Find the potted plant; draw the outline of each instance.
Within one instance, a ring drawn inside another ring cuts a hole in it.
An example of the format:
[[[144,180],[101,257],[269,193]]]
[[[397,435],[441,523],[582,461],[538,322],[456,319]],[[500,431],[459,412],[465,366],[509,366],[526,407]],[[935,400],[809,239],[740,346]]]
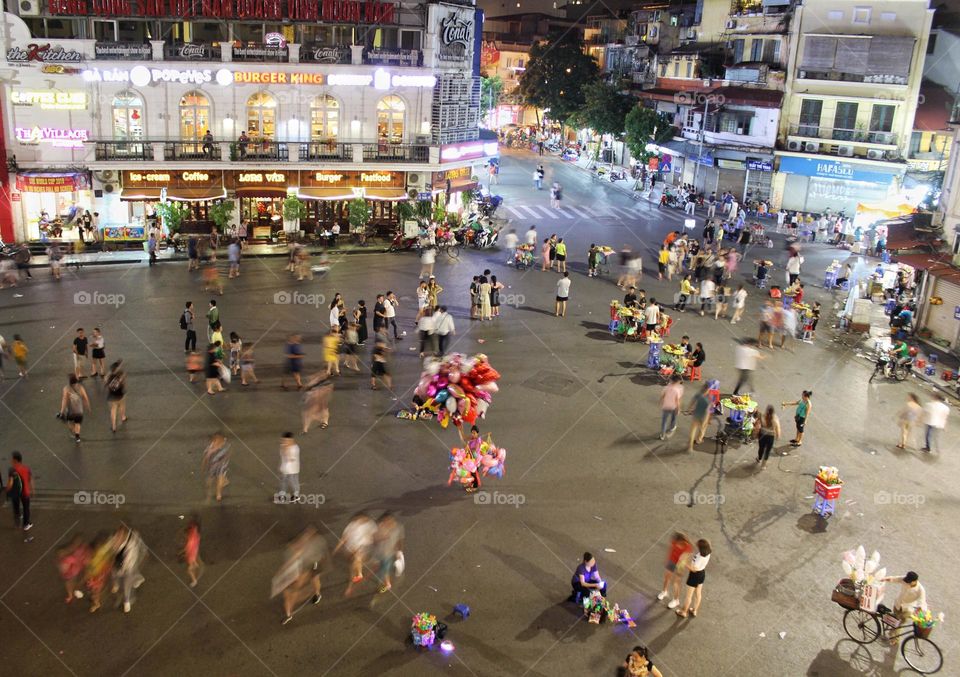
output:
[[[215,224],[219,232],[224,232],[227,226],[232,220],[233,213],[236,208],[236,203],[231,200],[220,200],[212,205],[208,210],[208,216]]]
[[[184,219],[189,215],[190,211],[189,206],[185,203],[173,201],[167,201],[156,204],[155,212],[161,219],[163,224],[166,228],[171,236],[178,232]]]
[[[348,203],[348,220],[351,233],[357,234],[362,245],[365,245],[366,227],[370,220],[372,215],[372,211],[366,200],[360,197],[356,197]]]
[[[295,195],[291,194],[284,199],[282,208],[285,232],[298,232],[300,229],[299,224],[300,220],[306,217],[307,213],[306,204]]]

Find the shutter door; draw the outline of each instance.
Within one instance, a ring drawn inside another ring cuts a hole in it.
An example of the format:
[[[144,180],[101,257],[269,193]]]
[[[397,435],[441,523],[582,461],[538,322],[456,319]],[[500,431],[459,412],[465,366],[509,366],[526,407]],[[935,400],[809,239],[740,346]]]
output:
[[[721,195],[724,191],[728,191],[738,198],[739,201],[744,192],[745,170],[727,169],[720,168],[717,186],[717,194]]]
[[[752,199],[769,201],[771,193],[771,185],[773,173],[759,170],[747,170],[746,185],[746,193],[752,194]]]
[[[697,170],[697,175],[695,187],[697,191],[702,192],[707,196],[712,192],[717,190],[717,167],[701,166]]]
[[[836,63],[835,70],[846,73],[855,74],[864,74],[867,70],[871,39],[867,38],[839,38],[836,53]]]
[[[783,193],[782,204],[782,208],[792,212],[796,210],[803,211],[806,209],[805,203],[808,186],[808,177],[800,175],[787,174],[786,180]]]
[[[934,337],[946,340],[951,342],[951,348],[956,347],[954,341],[957,335],[957,331],[960,320],[953,319],[955,307],[960,306],[960,286],[940,278],[935,278],[935,285],[931,296],[936,296],[943,299],[943,305],[928,305],[928,311],[924,326],[930,330]]]
[[[866,75],[884,75],[908,78],[913,55],[914,38],[907,36],[873,36],[870,40],[869,54]]]
[[[821,72],[833,70],[837,49],[838,38],[833,37],[809,36],[805,38],[801,69]]]

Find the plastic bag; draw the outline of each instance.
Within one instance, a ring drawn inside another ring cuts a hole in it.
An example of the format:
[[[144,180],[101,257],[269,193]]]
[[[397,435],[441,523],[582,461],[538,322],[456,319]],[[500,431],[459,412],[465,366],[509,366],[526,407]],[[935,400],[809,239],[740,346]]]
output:
[[[402,576],[404,572],[405,568],[405,559],[403,551],[398,551],[396,557],[394,565],[395,571],[397,576]]]
[[[220,380],[225,384],[229,384],[231,381],[231,373],[229,368],[225,365],[221,364],[219,367]]]

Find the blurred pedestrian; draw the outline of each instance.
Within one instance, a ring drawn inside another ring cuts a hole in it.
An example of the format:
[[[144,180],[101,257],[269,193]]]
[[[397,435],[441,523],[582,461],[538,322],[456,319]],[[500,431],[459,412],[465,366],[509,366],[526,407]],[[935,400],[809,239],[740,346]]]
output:
[[[946,403],[946,399],[942,394],[936,393],[930,401],[923,407],[924,411],[923,419],[926,426],[925,445],[922,450],[926,452],[930,452],[935,448],[939,452],[939,437],[946,424],[950,411],[949,405]]]
[[[75,374],[69,374],[68,379],[68,385],[63,386],[59,414],[59,418],[65,422],[69,431],[73,434],[76,442],[80,444],[80,433],[85,411],[90,410],[90,402],[86,391]]]
[[[22,378],[27,378],[28,372],[28,358],[29,350],[26,343],[24,342],[19,334],[13,334],[13,342],[11,346],[11,351],[18,368],[18,376]]]
[[[322,600],[320,574],[321,568],[327,557],[328,550],[326,543],[313,527],[309,527],[289,544],[286,550],[284,563],[272,580],[272,596],[283,595],[283,615],[282,624],[286,624],[293,620],[296,606],[310,598],[315,606]]]
[[[446,306],[440,306],[438,311],[435,316],[436,324],[436,334],[438,341],[437,351],[438,355],[442,357],[445,353],[449,337],[456,334],[453,316],[447,310]]]
[[[110,413],[111,429],[115,434],[118,426],[118,417],[121,424],[127,421],[126,412],[126,376],[122,360],[118,360],[111,365],[109,374],[105,381],[105,385]]]
[[[782,433],[779,419],[772,405],[768,405],[763,415],[760,419],[758,438],[759,443],[757,463],[760,464],[760,470],[765,469],[770,454],[776,441],[780,437]]]
[[[219,348],[215,343],[208,344],[205,365],[205,375],[206,393],[211,396],[223,391],[223,387],[220,381],[222,363],[217,355]]]
[[[201,470],[206,474],[206,500],[210,501],[212,493],[218,503],[222,502],[223,489],[230,484],[227,475],[231,452],[226,438],[222,433],[218,432],[211,436],[211,440],[204,451],[201,463]]]
[[[11,453],[11,465],[8,471],[8,479],[5,488],[7,496],[11,503],[14,519],[14,528],[29,531],[33,526],[30,513],[30,507],[33,485],[31,468],[23,464],[22,455],[18,450]]]
[[[110,577],[117,552],[116,541],[113,534],[100,534],[94,541],[91,548],[92,553],[84,572],[84,584],[90,596],[91,605],[89,611],[94,614],[101,606],[103,593],[106,588]]]
[[[290,432],[286,432],[282,435],[280,447],[280,463],[279,470],[281,474],[281,482],[278,496],[281,502],[299,502],[300,486],[299,482],[300,462],[300,449],[294,440],[294,435]]]
[[[672,537],[665,567],[662,591],[657,595],[657,599],[661,601],[669,596],[672,589],[673,597],[668,603],[668,608],[672,609],[677,607],[680,602],[680,585],[683,572],[682,563],[686,555],[691,552],[693,547],[688,537],[680,532],[675,532]]]
[[[239,277],[240,273],[241,247],[240,239],[233,238],[227,248],[229,266],[228,273],[228,278],[232,278]]]
[[[140,570],[143,561],[146,555],[146,547],[139,533],[125,525],[121,525],[117,530],[114,537],[117,551],[114,561],[114,591],[119,587],[122,597],[122,605],[124,613],[129,613],[134,599],[134,590],[140,587],[145,580]]]
[[[378,577],[382,583],[378,591],[383,594],[392,588],[392,577],[394,573],[402,574],[404,563],[403,547],[404,539],[404,531],[402,526],[391,512],[386,512],[377,520],[377,529],[375,537],[375,555],[379,562],[379,570]]]
[[[344,366],[354,371],[359,372],[360,370],[358,354],[359,338],[358,325],[354,322],[350,322],[344,333],[342,342],[344,357]]]
[[[903,409],[898,413],[898,420],[900,432],[899,441],[896,447],[900,449],[905,449],[910,440],[911,432],[913,428],[921,419],[923,415],[923,409],[916,394],[912,393],[907,393],[907,401]]]
[[[357,307],[354,311],[354,317],[357,325],[358,337],[358,345],[364,345],[368,337],[367,312],[365,301],[361,299],[357,302]]]
[[[363,513],[356,513],[348,522],[334,551],[334,555],[342,549],[350,561],[350,572],[351,580],[345,591],[345,596],[352,594],[354,587],[362,581],[364,565],[370,555],[377,531],[377,525],[369,516]]]
[[[692,418],[687,451],[691,453],[694,449],[694,444],[701,444],[709,424],[711,409],[712,404],[707,394],[710,386],[705,382],[695,395],[689,405],[687,413],[692,415]],[[697,347],[701,346],[698,342]]]
[[[311,424],[315,421],[319,422],[321,429],[326,429],[329,423],[330,411],[330,403],[334,386],[328,372],[320,372],[311,378],[306,384],[303,399],[302,418],[304,435],[308,432]]]
[[[185,528],[183,538],[183,545],[181,551],[183,560],[187,567],[187,573],[190,579],[190,588],[196,587],[203,570],[203,563],[200,557],[200,548],[201,536],[199,518],[195,516],[190,519]]]
[[[335,324],[323,338],[323,351],[327,374],[329,376],[340,375],[339,361],[340,341],[340,335],[338,331],[338,324]],[[337,312],[336,307],[330,312]]]
[[[90,548],[79,535],[75,535],[68,544],[58,550],[57,555],[58,570],[64,583],[66,594],[65,603],[69,604],[75,599],[82,599],[84,595],[81,589],[83,584],[83,575],[92,554]]]
[[[371,377],[371,389],[378,390],[377,379],[382,380],[388,389],[392,389],[392,379],[388,362],[389,358],[390,346],[386,343],[388,339],[385,325],[377,333],[374,350],[372,354]]]
[[[672,435],[676,430],[677,415],[681,405],[683,394],[683,388],[682,379],[679,374],[673,374],[670,378],[669,383],[662,389],[660,397],[661,423],[659,439],[664,440],[668,435]]]
[[[204,370],[204,360],[198,351],[190,351],[185,358],[185,366],[189,376],[189,382],[195,382],[196,376]]]
[[[303,366],[303,358],[304,354],[301,344],[301,336],[298,334],[291,334],[288,338],[285,348],[285,367],[284,374],[281,378],[281,389],[287,390],[286,384],[287,376],[291,377],[298,388],[302,388],[301,374]]]

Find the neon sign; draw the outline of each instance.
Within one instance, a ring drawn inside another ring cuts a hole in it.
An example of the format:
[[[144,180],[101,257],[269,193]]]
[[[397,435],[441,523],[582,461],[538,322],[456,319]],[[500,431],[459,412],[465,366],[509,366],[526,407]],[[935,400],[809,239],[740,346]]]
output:
[[[442,148],[440,156],[442,161],[452,161],[485,157],[490,157],[498,155],[498,146],[497,142],[471,142],[445,146]]]
[[[368,183],[379,183],[390,182],[393,178],[392,173],[361,173],[360,178],[362,182]]]
[[[55,147],[72,148],[82,147],[83,143],[89,140],[89,130],[42,127],[37,126],[32,128],[16,127],[15,132],[17,140],[23,144],[49,144]]]
[[[171,180],[171,175],[168,173],[151,173],[129,172],[128,175],[131,182],[164,183],[169,183]]]
[[[209,174],[202,172],[190,171],[186,171],[181,174],[182,179],[185,181],[196,181],[205,182],[210,180]]]
[[[316,173],[314,177],[315,181],[322,183],[336,183],[340,182],[343,178],[343,174],[332,174]]]
[[[227,86],[233,83],[234,77],[231,71],[224,69],[220,69],[215,72],[208,69],[196,69],[150,68],[143,66],[136,66],[129,70],[119,69],[103,69],[93,68],[82,71],[82,78],[87,82],[106,82],[129,83],[141,87],[160,82],[171,82],[185,84],[203,85],[214,81],[221,86]]]
[[[286,176],[282,173],[274,172],[272,173],[240,173],[237,178],[240,183],[286,183]]]
[[[29,106],[38,105],[44,110],[81,110],[86,109],[87,105],[86,93],[78,91],[73,92],[41,91],[34,91],[12,90],[11,95],[11,102],[15,105]]]

